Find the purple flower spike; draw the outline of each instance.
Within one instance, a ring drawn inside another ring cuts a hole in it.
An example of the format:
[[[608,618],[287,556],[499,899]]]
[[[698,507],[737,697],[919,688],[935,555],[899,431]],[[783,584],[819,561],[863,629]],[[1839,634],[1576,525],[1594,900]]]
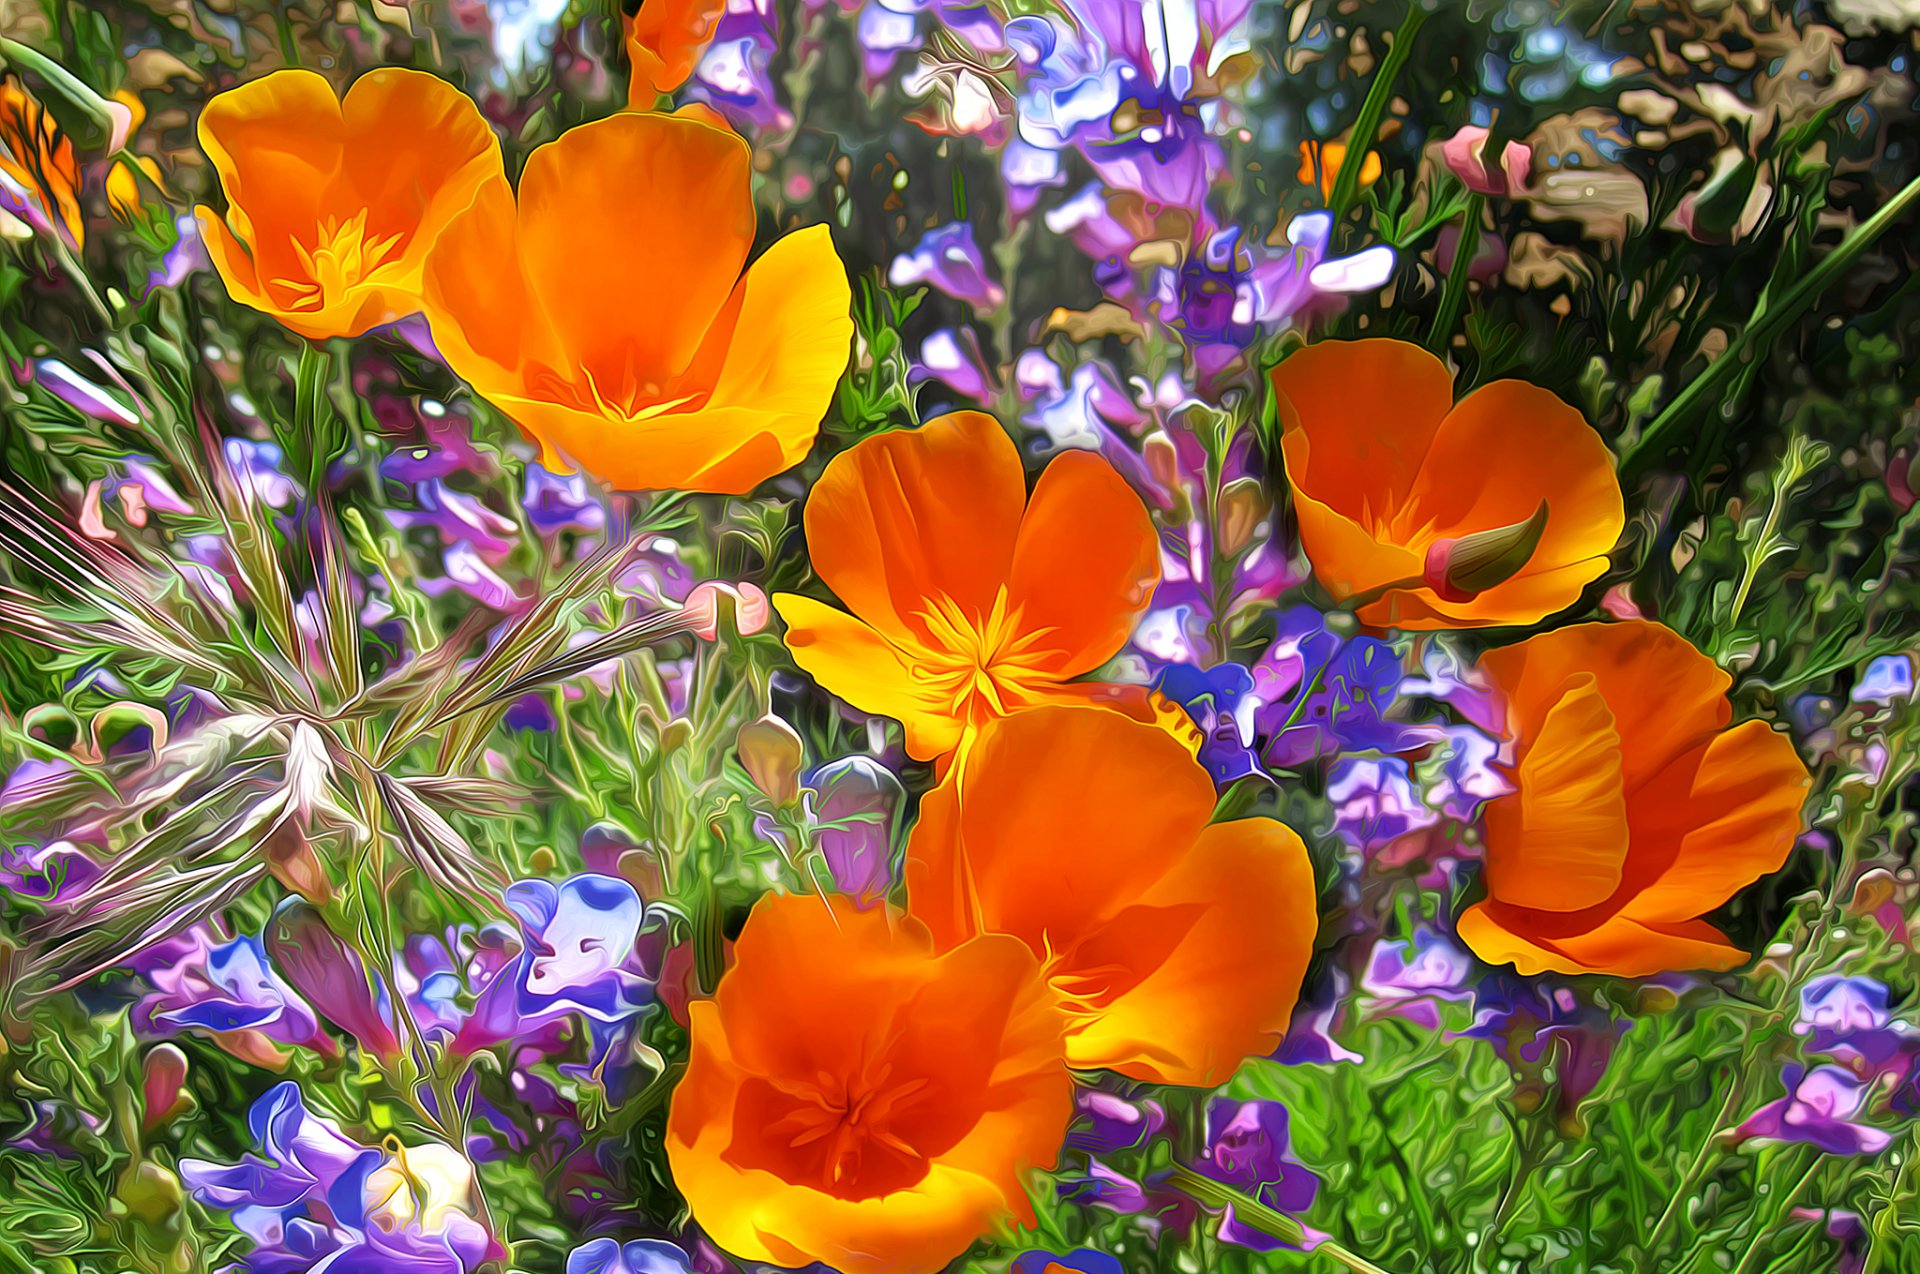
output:
[[[894,258],[887,279],[895,288],[928,285],[985,313],[997,309],[1007,299],[1004,290],[989,277],[987,264],[970,222],[955,222],[930,230],[912,251]]]
[[[1114,1256],[1090,1249],[1080,1248],[1061,1254],[1040,1250],[1030,1250],[1017,1257],[1009,1268],[1009,1274],[1124,1274],[1124,1268]]]
[[[604,530],[607,518],[606,508],[583,473],[556,475],[535,462],[526,466],[526,482],[522,502],[531,525],[544,536],[551,536],[570,530],[584,534],[598,533]]]
[[[610,1238],[599,1238],[574,1249],[568,1256],[564,1274],[692,1274],[693,1266],[690,1257],[676,1245],[662,1240],[642,1239],[621,1244]]]
[[[1386,1012],[1405,1018],[1433,1031],[1440,1027],[1436,1001],[1464,1001],[1472,996],[1466,984],[1472,968],[1472,958],[1449,938],[1425,926],[1418,927],[1410,940],[1382,940],[1376,943],[1362,985],[1364,990],[1383,1005]]]
[[[899,817],[907,797],[898,777],[877,761],[867,756],[850,756],[818,768],[807,783],[819,796],[814,812],[816,841],[826,860],[836,888],[866,904],[883,900],[890,893],[898,877],[895,849]]]
[[[511,552],[518,542],[518,528],[513,521],[489,508],[475,497],[459,492],[436,479],[421,484],[417,493],[420,510],[387,510],[387,519],[400,531],[423,526],[436,530],[443,545],[466,541],[485,557],[496,560]]]
[[[1807,1144],[1831,1155],[1877,1154],[1893,1140],[1887,1132],[1852,1119],[1865,1102],[1869,1086],[1839,1066],[1819,1066],[1809,1070],[1791,1064],[1782,1071],[1787,1096],[1763,1106],[1739,1126],[1732,1135],[1736,1145],[1751,1140]]]
[[[472,1214],[473,1169],[463,1154],[439,1143],[380,1151],[351,1140],[334,1122],[308,1112],[298,1086],[282,1082],[256,1102],[249,1114],[249,1127],[264,1155],[250,1155],[232,1165],[197,1159],[181,1160],[180,1176],[202,1204],[232,1211],[234,1224],[254,1242],[244,1268],[257,1274],[283,1274],[322,1269],[361,1274],[465,1274],[505,1253]]]
[[[155,989],[134,1005],[133,1024],[144,1035],[163,1036],[191,1030],[220,1036],[235,1032],[255,1031],[273,1041],[331,1052],[336,1048],[323,1034],[314,1011],[269,965],[264,945],[258,937],[246,936],[214,946],[203,929],[192,933],[192,948],[181,958],[146,975]]]
[[[645,907],[631,883],[609,876],[585,873],[558,884],[543,880],[525,880],[508,887],[504,900],[521,922],[522,948],[511,965],[488,983],[453,1043],[457,1051],[472,1051],[522,1036],[576,1013],[607,1029],[630,1020],[651,998],[651,984],[630,967]]]
[[[1279,1102],[1263,1100],[1241,1102],[1219,1097],[1209,1104],[1207,1115],[1207,1146],[1197,1171],[1251,1195],[1276,1211],[1298,1214],[1311,1206],[1318,1189],[1320,1179],[1290,1156],[1287,1111]],[[1267,1252],[1285,1246],[1279,1239],[1238,1222],[1229,1206],[1222,1219],[1219,1234],[1222,1241]]]
[[[265,943],[277,970],[327,1019],[354,1036],[363,1048],[388,1062],[398,1057],[401,1050],[384,1005],[384,989],[376,996],[360,957],[328,927],[317,911],[303,901],[291,900],[278,908],[266,926]]]

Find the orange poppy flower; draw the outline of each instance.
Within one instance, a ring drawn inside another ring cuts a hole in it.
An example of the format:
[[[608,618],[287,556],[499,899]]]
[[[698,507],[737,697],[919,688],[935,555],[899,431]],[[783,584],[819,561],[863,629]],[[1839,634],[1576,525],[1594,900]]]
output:
[[[306,70],[280,70],[218,95],[201,111],[199,139],[217,173],[229,205],[224,221],[207,208],[195,209],[210,256],[232,296],[312,340],[351,335],[420,310],[421,271],[429,248],[455,213],[467,205],[486,180],[503,172],[498,141],[470,99],[448,83],[424,72],[384,67],[361,76],[341,99],[322,76]]]
[[[1139,1080],[1210,1087],[1226,1081],[1246,1056],[1269,1053],[1285,1032],[1313,945],[1316,922],[1316,880],[1302,839],[1284,824],[1259,817],[1209,825],[1216,798],[1212,781],[1184,744],[1161,728],[1100,706],[1041,707],[987,724],[960,749],[942,781],[926,798],[909,842],[905,872],[909,911],[944,949],[988,932],[1016,936],[1046,962],[1046,975],[1071,1014],[1065,1054],[1075,1068],[1106,1068]]]
[[[1701,917],[1742,887],[1781,867],[1799,831],[1809,776],[1788,738],[1757,719],[1730,728],[1729,676],[1677,634],[1653,622],[1575,625],[1487,653],[1481,660],[1512,747],[1515,791],[1488,804],[1484,818],[1486,899],[1468,908],[1458,923],[1461,938],[1488,963],[1513,963],[1523,975],[1551,971],[1644,976],[1671,970],[1733,967],[1748,957]]]
[[[627,20],[625,44],[631,66],[630,109],[651,110],[660,96],[677,90],[690,76],[713,38],[726,11],[726,0],[643,0],[637,12]]]
[[[1624,506],[1610,451],[1577,411],[1544,389],[1508,379],[1488,384],[1454,404],[1450,374],[1439,359],[1410,342],[1376,339],[1319,342],[1293,354],[1271,372],[1285,464],[1304,548],[1319,581],[1369,625],[1407,629],[1447,629],[1532,623],[1575,602],[1586,585],[1603,573],[1624,525]],[[1446,566],[1451,549],[1505,541],[1509,559],[1469,588]]]
[[[1071,1079],[1061,1059],[1062,1018],[1024,945],[991,936],[939,955],[924,927],[891,907],[858,908],[851,899],[768,895],[755,906],[735,947],[736,961],[711,1000],[692,1003],[689,1067],[673,1095],[667,1133],[669,1167],[697,1222],[722,1247],[738,1257],[792,1268],[819,1261],[848,1274],[932,1274],[1009,1215],[1033,1223],[1022,1176],[1054,1164],[1071,1115]]]
[[[1104,460],[1087,452],[1067,452],[1050,463],[1028,500],[1019,452],[998,422],[984,413],[959,411],[917,429],[871,436],[834,459],[814,487],[804,515],[813,568],[854,614],[790,593],[774,598],[794,660],[825,688],[861,709],[901,720],[910,754],[928,760],[953,750],[969,727],[1035,704],[1085,698],[1105,689],[1064,684],[1111,659],[1125,641],[1158,580],[1158,549],[1153,527],[1139,498]]]
[[[1329,198],[1346,159],[1348,148],[1344,142],[1322,142],[1308,140],[1299,144],[1301,162],[1297,177],[1303,184],[1319,187],[1323,198]],[[1362,162],[1359,183],[1362,188],[1372,185],[1384,171],[1378,152],[1368,151]]]
[[[7,207],[14,206],[46,232],[62,233],[76,247],[84,243],[84,224],[78,198],[80,175],[73,145],[47,110],[15,79],[0,80],[0,216],[12,216]]]
[[[443,235],[425,270],[428,315],[436,343],[451,367],[541,444],[548,468],[578,466],[616,488],[743,493],[805,457],[847,360],[852,329],[849,286],[825,225],[800,230],[779,240],[743,273],[755,231],[747,144],[731,131],[690,114],[622,114],[571,129],[529,157],[516,195],[504,178],[494,178]]]

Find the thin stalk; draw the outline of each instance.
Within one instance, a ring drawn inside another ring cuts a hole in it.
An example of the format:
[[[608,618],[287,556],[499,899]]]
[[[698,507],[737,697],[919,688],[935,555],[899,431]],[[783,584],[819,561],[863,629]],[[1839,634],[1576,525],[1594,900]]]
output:
[[[1484,196],[1475,194],[1470,197],[1462,214],[1454,257],[1445,280],[1428,338],[1428,348],[1442,355],[1450,342],[1454,323],[1465,297],[1472,262],[1478,247],[1481,217],[1485,202]]]
[[[1365,158],[1371,148],[1392,96],[1393,86],[1399,72],[1411,54],[1414,37],[1429,15],[1419,0],[1412,0],[1407,13],[1376,73],[1350,132],[1345,161],[1339,167],[1329,197],[1328,206],[1336,222],[1342,221],[1356,199]]]
[[[1770,340],[1805,309],[1910,207],[1920,199],[1920,177],[1908,183],[1878,211],[1850,233],[1774,305],[1767,306],[1734,339],[1724,353],[1681,391],[1624,451],[1621,460],[1622,473],[1633,474],[1659,456],[1655,447],[1663,442],[1730,377],[1748,364],[1748,357],[1763,340]]]
[[[1237,1189],[1199,1174],[1179,1163],[1170,1169],[1169,1182],[1203,1205],[1212,1208],[1233,1207],[1235,1219],[1294,1246],[1306,1246],[1305,1229],[1299,1222]],[[1312,1251],[1329,1257],[1354,1274],[1389,1274],[1382,1269],[1331,1240],[1321,1240]]]

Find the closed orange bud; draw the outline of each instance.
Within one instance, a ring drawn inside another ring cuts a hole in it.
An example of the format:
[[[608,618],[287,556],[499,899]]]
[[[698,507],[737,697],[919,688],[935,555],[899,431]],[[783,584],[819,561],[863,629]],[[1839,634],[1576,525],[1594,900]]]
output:
[[[1702,917],[1746,885],[1781,866],[1800,831],[1809,775],[1787,737],[1759,720],[1730,726],[1729,677],[1676,633],[1650,621],[1575,625],[1489,652],[1480,660],[1513,751],[1513,792],[1488,804],[1484,816],[1486,898],[1460,916],[1459,935],[1483,959],[1530,975],[1548,971],[1646,976],[1671,970],[1730,968],[1748,957]]]
[[[195,209],[210,257],[232,296],[313,340],[352,335],[420,310],[421,273],[427,251],[455,213],[468,204],[484,181],[503,172],[498,141],[470,99],[445,81],[419,71],[382,67],[359,78],[341,99],[322,76],[306,70],[281,70],[214,97],[199,116],[199,139],[218,173],[228,206],[224,219],[205,208]]]
[[[1423,630],[1534,623],[1575,603],[1585,586],[1602,574],[1624,526],[1624,505],[1611,453],[1577,411],[1546,390],[1512,380],[1493,382],[1454,404],[1450,374],[1439,359],[1412,343],[1377,338],[1318,342],[1286,358],[1271,374],[1285,463],[1303,546],[1320,583],[1370,626]],[[1446,578],[1430,574],[1436,552]]]
[[[678,88],[689,78],[716,32],[726,9],[725,0],[643,0],[637,12],[627,21],[625,44],[631,66],[630,109],[651,110],[660,96]]]
[[[1061,1059],[1062,1018],[1027,947],[1012,938],[986,937],[940,955],[923,925],[886,906],[861,908],[852,899],[768,895],[752,911],[714,997],[690,1003],[690,1058],[668,1114],[667,1151],[673,1177],[701,1228],[734,1256],[791,1268],[820,1261],[847,1274],[932,1274],[1009,1217],[1032,1223],[1023,1175],[1054,1164],[1071,1114],[1071,1079]]]
[[[549,469],[581,468],[616,488],[744,493],[806,455],[847,360],[852,328],[846,273],[823,225],[783,236],[743,273],[755,233],[747,144],[730,130],[690,114],[629,113],[576,127],[532,154],[516,191],[497,173],[437,242],[424,272],[427,312],[436,344],[452,369],[540,443]]]
[[[1282,823],[1256,817],[1211,825],[1215,785],[1184,743],[1160,727],[1099,706],[1040,707],[987,724],[961,749],[939,786],[925,798],[907,850],[908,909],[946,947],[985,933],[1016,936],[1046,962],[1046,975],[1071,1015],[1066,1057],[1075,1068],[1104,1068],[1141,1080],[1212,1087],[1228,1079],[1246,1056],[1270,1053],[1285,1032],[1312,949],[1317,918],[1315,876],[1301,838]]]
[[[814,568],[854,614],[790,593],[774,598],[794,660],[823,686],[859,708],[902,721],[910,755],[928,760],[952,750],[973,725],[1037,704],[1087,698],[1105,689],[1065,684],[1110,660],[1126,640],[1158,580],[1158,542],[1142,502],[1110,465],[1090,452],[1067,452],[1051,462],[1028,499],[1019,452],[999,423],[981,412],[959,412],[920,427],[867,438],[829,464],[806,505],[805,522]]]

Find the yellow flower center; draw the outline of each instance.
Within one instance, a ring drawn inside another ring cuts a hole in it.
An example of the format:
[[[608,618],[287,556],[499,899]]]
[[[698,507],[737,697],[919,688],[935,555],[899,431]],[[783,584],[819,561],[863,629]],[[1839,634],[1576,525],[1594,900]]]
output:
[[[1039,689],[1058,680],[1041,668],[1042,649],[1037,648],[1050,629],[1024,629],[1019,609],[1010,609],[1005,589],[1000,590],[989,613],[970,616],[952,599],[942,595],[930,599],[930,608],[919,616],[926,626],[933,646],[918,672],[927,694],[955,719],[976,726],[1030,704]]]
[[[383,237],[367,235],[367,209],[344,222],[330,218],[318,227],[317,243],[310,249],[295,238],[293,246],[301,264],[303,276],[273,280],[279,286],[288,290],[294,298],[286,305],[289,311],[322,311],[344,300],[353,288],[378,284],[384,275],[390,274],[398,262],[392,260],[403,236],[398,233]]]

